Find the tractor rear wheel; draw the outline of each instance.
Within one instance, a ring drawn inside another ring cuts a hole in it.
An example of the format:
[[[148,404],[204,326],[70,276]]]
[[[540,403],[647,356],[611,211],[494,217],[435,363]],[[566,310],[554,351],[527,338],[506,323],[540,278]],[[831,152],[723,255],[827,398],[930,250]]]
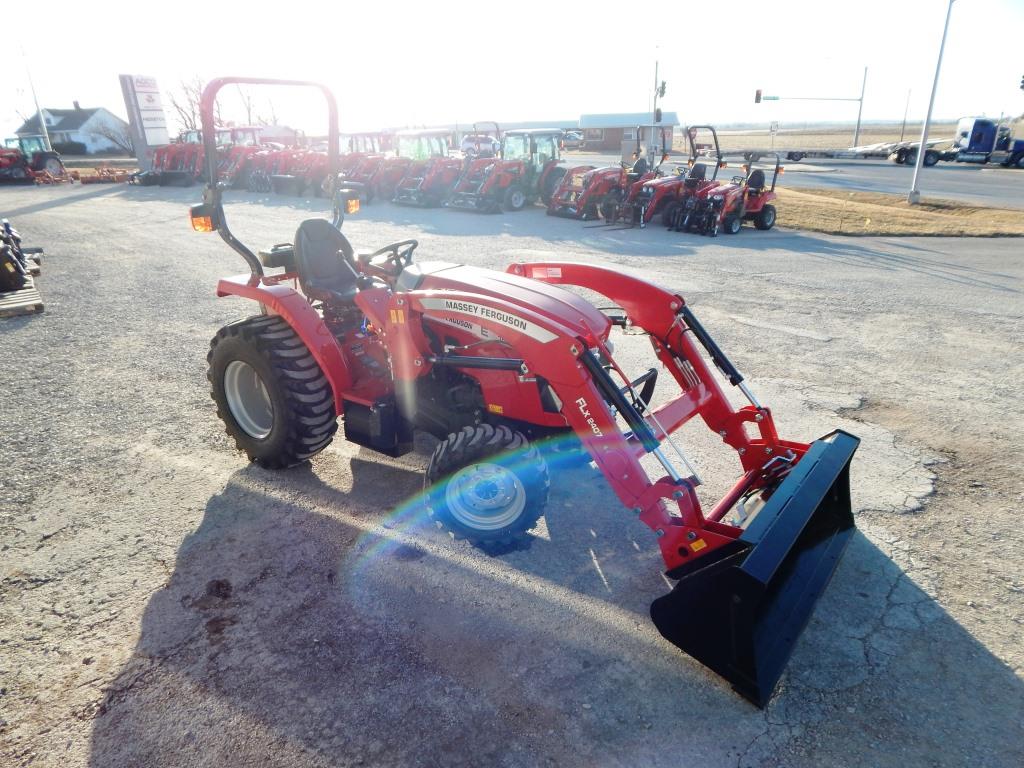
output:
[[[768,230],[772,228],[776,222],[777,212],[775,206],[766,203],[754,219],[755,227],[760,230]]]
[[[546,207],[550,202],[566,173],[566,169],[558,167],[553,168],[545,179],[543,187],[541,191],[541,200]]]
[[[278,316],[255,316],[221,328],[214,338],[207,358],[211,395],[228,434],[233,437],[238,449],[245,452],[251,461],[268,468],[282,468],[301,463],[325,448],[332,440],[338,426],[332,388],[309,350],[288,323]]]
[[[521,186],[517,184],[512,184],[506,190],[504,196],[504,208],[508,211],[520,211],[526,206],[526,195]]]
[[[661,221],[662,225],[669,228],[673,226],[676,217],[680,209],[681,205],[679,202],[670,202],[663,210],[661,216]]]
[[[621,190],[617,189],[613,189],[602,198],[599,208],[602,218],[607,221],[611,221],[617,216],[621,204],[623,200],[623,194]]]
[[[425,478],[428,511],[437,526],[448,531],[457,539],[464,538],[493,555],[515,549],[528,541],[527,533],[542,515],[547,501],[550,483],[547,465],[537,448],[531,445],[525,436],[503,425],[480,424],[465,427],[439,444],[430,459]]]

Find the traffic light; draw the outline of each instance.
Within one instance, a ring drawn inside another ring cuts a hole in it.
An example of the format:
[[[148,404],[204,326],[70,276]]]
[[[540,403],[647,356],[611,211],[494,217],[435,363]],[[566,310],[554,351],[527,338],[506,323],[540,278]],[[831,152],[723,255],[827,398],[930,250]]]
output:
[[[658,89],[658,95],[661,99],[665,96],[666,86],[666,81],[662,80],[660,86]]]
[[[761,103],[762,99],[762,90],[758,88],[755,92],[755,98],[754,102],[757,103]]]
[[[1024,90],[1024,76],[1022,76],[1020,86],[1021,90]]]

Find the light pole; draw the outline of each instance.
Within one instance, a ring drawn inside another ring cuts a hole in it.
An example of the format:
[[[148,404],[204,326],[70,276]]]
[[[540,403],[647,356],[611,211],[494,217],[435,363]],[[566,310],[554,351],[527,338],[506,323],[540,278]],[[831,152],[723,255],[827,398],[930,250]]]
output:
[[[854,147],[859,146],[859,137],[861,126],[862,111],[868,71],[868,69],[865,65],[864,71],[864,75],[862,83],[862,89],[859,101],[858,114],[853,144]]]
[[[918,188],[918,181],[920,172],[927,149],[928,132],[934,104],[941,68],[942,61],[953,4],[956,0],[949,0],[943,33],[941,41],[929,103],[921,134],[920,144],[917,151],[911,189],[908,195],[908,203],[913,205],[920,203],[920,192]]]
[[[45,116],[40,108],[26,54],[23,46],[21,50],[33,98],[42,132],[44,139],[45,149],[52,152],[52,147],[47,126],[46,125]]]

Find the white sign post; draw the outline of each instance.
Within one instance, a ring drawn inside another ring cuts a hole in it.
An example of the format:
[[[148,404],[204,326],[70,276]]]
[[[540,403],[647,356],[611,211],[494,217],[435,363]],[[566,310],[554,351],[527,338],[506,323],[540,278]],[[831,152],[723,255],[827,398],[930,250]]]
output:
[[[166,119],[157,82],[154,78],[134,75],[119,75],[128,116],[136,156],[142,170],[150,170],[152,165],[152,148],[169,143]]]

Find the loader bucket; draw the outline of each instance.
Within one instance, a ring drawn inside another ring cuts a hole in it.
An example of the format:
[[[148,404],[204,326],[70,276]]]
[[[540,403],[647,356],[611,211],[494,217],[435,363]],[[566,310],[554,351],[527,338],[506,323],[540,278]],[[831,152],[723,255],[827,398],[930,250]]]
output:
[[[682,577],[670,593],[653,601],[650,615],[662,636],[729,681],[735,690],[761,708],[768,702],[802,631],[823,592],[854,529],[849,486],[849,466],[860,439],[840,430],[815,441],[735,543],[721,558]]]

